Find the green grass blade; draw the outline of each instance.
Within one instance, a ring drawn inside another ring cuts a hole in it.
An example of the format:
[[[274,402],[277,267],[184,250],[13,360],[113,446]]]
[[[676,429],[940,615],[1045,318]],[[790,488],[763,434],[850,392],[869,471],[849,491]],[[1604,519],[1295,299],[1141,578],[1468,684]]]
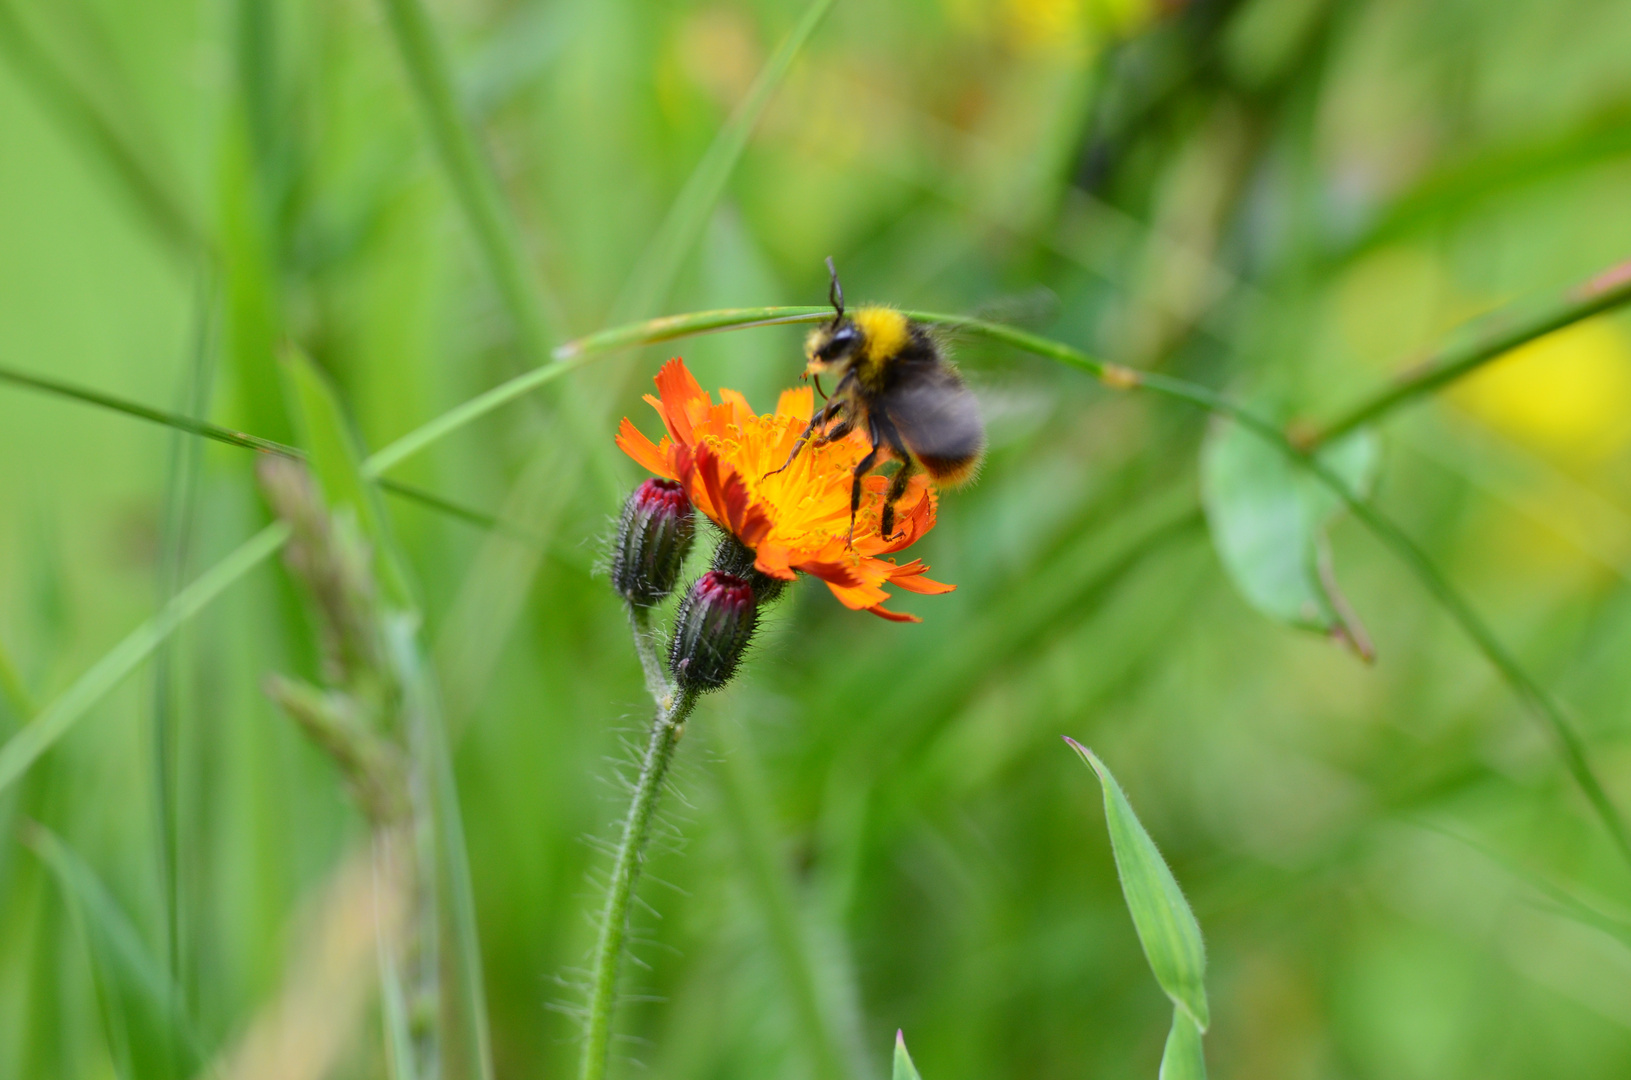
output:
[[[514,326],[523,353],[531,364],[542,364],[548,357],[547,343],[552,337],[550,311],[558,306],[546,300],[518,242],[520,231],[503,198],[498,180],[459,104],[443,47],[420,0],[382,0],[386,16],[437,154],[476,239],[481,254]]]
[[[903,1031],[897,1031],[897,1038],[894,1050],[893,1061],[892,1080],[921,1080],[920,1075],[907,1049]]]
[[[516,376],[444,413],[394,441],[368,457],[362,466],[364,476],[377,477],[404,460],[469,423],[581,366],[585,358],[555,361]]]
[[[771,98],[786,77],[800,51],[833,4],[833,0],[812,0],[785,39],[760,71],[733,115],[718,133],[691,174],[613,308],[614,320],[640,317],[662,307],[685,261],[699,239]]]
[[[260,531],[181,591],[157,613],[121,641],[0,748],[0,792],[11,785],[80,720],[92,706],[154,652],[172,632],[218,597],[223,591],[276,552],[288,538],[287,527],[276,522]]]
[[[363,475],[361,446],[331,384],[304,354],[290,346],[281,360],[290,386],[292,409],[306,446],[308,460],[332,510],[352,513],[363,533],[373,547],[376,566],[390,602],[399,608],[414,609],[413,593],[391,537],[388,519],[379,505],[376,490]]]
[[[1205,956],[1200,928],[1168,866],[1137,817],[1112,773],[1094,753],[1068,737],[1064,739],[1096,773],[1102,785],[1107,824],[1122,889],[1144,951],[1157,981],[1179,1009],[1189,1015],[1201,1032],[1209,1025],[1209,1012],[1204,984]]]
[[[454,1002],[451,1012],[454,1024],[446,1034],[454,1037],[466,1061],[462,1074],[480,1080],[492,1080],[494,1069],[470,866],[446,725],[440,705],[441,696],[429,666],[424,662],[411,620],[399,617],[390,622],[387,635],[393,662],[405,690],[406,704],[423,736],[422,753],[434,811],[440,895],[445,899],[445,919],[449,925],[447,965],[451,970]]]
[[[27,823],[21,838],[49,869],[65,899],[83,927],[103,1002],[107,1036],[125,1077],[191,1077],[204,1057],[197,1036],[185,1017],[180,991],[161,963],[147,947],[133,922],[89,865],[55,834],[38,824]]]
[[[1172,1024],[1165,1044],[1157,1080],[1205,1080],[1206,1072],[1201,1033],[1194,1021],[1184,1009],[1175,1006]]]

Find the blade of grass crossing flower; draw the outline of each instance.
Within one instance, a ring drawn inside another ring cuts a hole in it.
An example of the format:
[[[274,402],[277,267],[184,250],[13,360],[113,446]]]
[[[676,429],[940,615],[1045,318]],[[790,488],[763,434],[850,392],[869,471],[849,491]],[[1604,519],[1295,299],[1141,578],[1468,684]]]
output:
[[[290,390],[291,404],[306,447],[309,462],[330,506],[338,511],[351,511],[360,529],[373,546],[376,566],[387,591],[387,599],[395,606],[406,609],[414,608],[412,589],[390,536],[389,522],[378,502],[376,488],[363,478],[360,446],[337,396],[327,379],[304,354],[289,346],[281,359]]]
[[[833,4],[833,0],[812,0],[788,35],[760,71],[733,115],[718,133],[688,179],[613,309],[615,319],[640,317],[662,307],[683,264],[696,245],[774,92],[781,85],[800,51]]]
[[[1164,1048],[1157,1080],[1205,1080],[1206,1072],[1201,1032],[1195,1022],[1183,1008],[1175,1006],[1172,1024]]]
[[[893,1059],[892,1080],[921,1080],[920,1075],[907,1049],[903,1031],[897,1031],[897,1037],[894,1049]]]
[[[1102,786],[1106,817],[1118,873],[1134,925],[1156,980],[1178,1008],[1189,1015],[1201,1032],[1209,1025],[1209,1012],[1204,984],[1205,954],[1199,926],[1168,866],[1137,817],[1115,777],[1094,753],[1066,736],[1065,740],[1097,774]]]
[[[260,531],[181,591],[155,615],[122,640],[0,748],[0,792],[16,781],[108,692],[154,652],[173,631],[217,598],[223,591],[276,552],[288,538],[287,527],[276,522]]]
[[[128,1078],[192,1077],[204,1057],[197,1034],[187,1020],[178,987],[142,939],[134,923],[85,860],[52,832],[37,824],[26,823],[21,838],[48,868],[74,917],[83,929],[98,989],[109,1046],[121,1076]]]

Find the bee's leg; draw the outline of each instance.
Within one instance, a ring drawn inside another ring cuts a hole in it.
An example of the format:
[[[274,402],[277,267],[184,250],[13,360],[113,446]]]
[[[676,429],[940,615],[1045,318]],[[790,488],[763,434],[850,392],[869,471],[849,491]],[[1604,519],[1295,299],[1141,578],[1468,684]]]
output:
[[[886,541],[892,539],[896,504],[905,493],[911,477],[918,469],[916,461],[908,450],[893,423],[881,417],[876,429],[894,456],[901,464],[891,482],[882,507],[880,523],[880,536]]]
[[[847,543],[853,549],[853,535],[856,517],[861,499],[864,478],[872,469],[876,463],[883,448],[875,439],[872,448],[855,466],[853,474],[850,526]]]
[[[913,474],[918,471],[918,466],[909,456],[905,456],[901,466],[892,479],[881,513],[880,534],[885,541],[894,539],[895,508],[900,498],[904,495]]]
[[[813,444],[819,447],[843,438],[852,432],[854,428],[853,418],[846,416],[814,439]]]
[[[839,402],[832,402],[816,413],[796,441],[794,447],[783,465],[763,475],[766,477],[777,474],[789,467],[817,429],[829,421],[839,408]]]

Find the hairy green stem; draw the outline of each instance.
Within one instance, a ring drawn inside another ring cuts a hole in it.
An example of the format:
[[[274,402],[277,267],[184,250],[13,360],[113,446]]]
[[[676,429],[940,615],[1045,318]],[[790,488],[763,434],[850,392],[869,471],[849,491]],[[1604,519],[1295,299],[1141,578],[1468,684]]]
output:
[[[1310,450],[1341,437],[1412,400],[1435,391],[1528,342],[1569,325],[1631,302],[1631,262],[1624,262],[1569,290],[1561,299],[1524,314],[1503,312],[1480,324],[1483,329],[1445,347],[1404,373],[1395,383],[1355,405],[1315,433],[1298,441],[1301,449]]]
[[[642,867],[662,784],[671,764],[683,727],[697,700],[697,691],[667,692],[652,725],[620,841],[602,915],[593,959],[586,1029],[579,1075],[581,1080],[600,1080],[605,1075],[618,977],[625,949],[630,906]]]
[[[659,707],[672,690],[665,673],[659,652],[659,642],[656,631],[651,625],[651,610],[632,604],[626,604],[635,648],[642,667],[646,688]]]

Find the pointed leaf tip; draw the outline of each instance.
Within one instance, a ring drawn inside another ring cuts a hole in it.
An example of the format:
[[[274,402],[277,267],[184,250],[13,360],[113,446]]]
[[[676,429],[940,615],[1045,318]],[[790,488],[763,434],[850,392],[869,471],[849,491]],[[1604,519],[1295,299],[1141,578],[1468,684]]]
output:
[[[1209,1026],[1209,1013],[1204,984],[1205,954],[1200,928],[1169,867],[1137,817],[1120,786],[1103,762],[1091,751],[1066,736],[1066,740],[1098,776],[1103,793],[1107,825],[1123,893],[1143,949],[1158,983],[1180,1011],[1186,1014],[1201,1033]]]
[[[898,1030],[893,1062],[892,1080],[921,1080],[921,1077],[912,1060],[906,1046],[903,1030]]]

